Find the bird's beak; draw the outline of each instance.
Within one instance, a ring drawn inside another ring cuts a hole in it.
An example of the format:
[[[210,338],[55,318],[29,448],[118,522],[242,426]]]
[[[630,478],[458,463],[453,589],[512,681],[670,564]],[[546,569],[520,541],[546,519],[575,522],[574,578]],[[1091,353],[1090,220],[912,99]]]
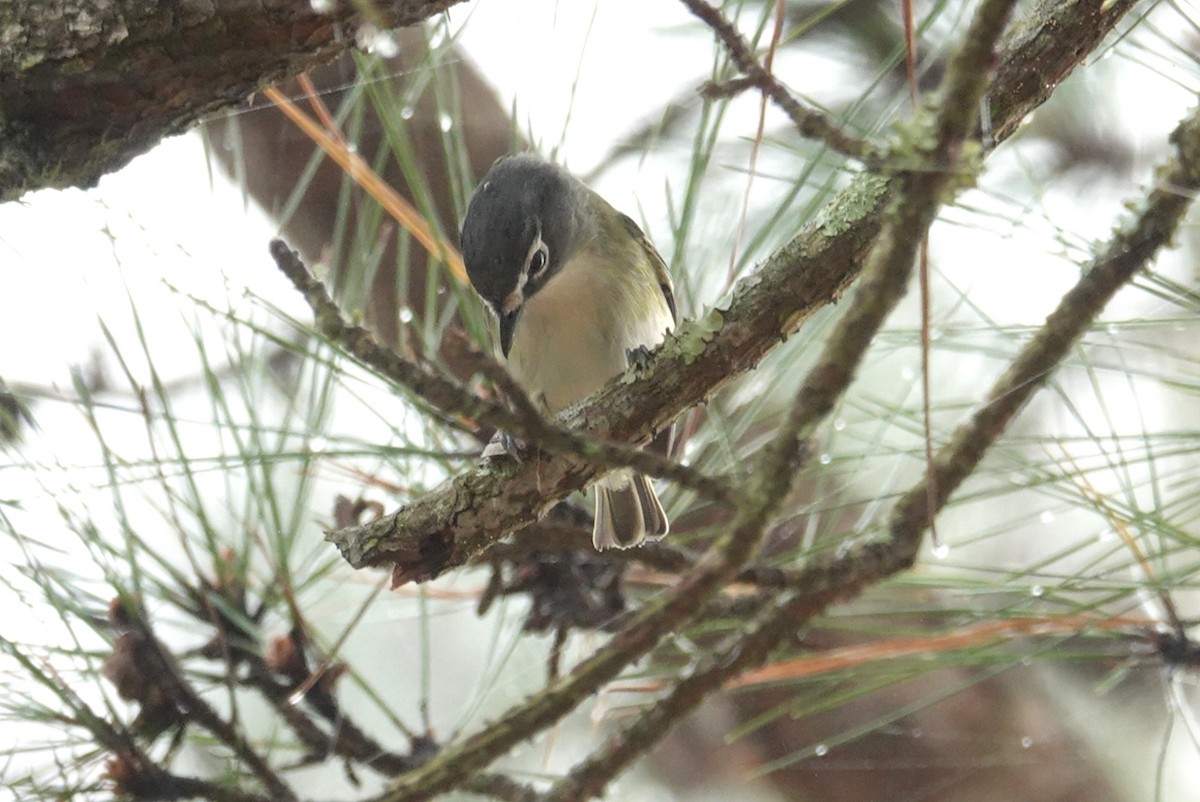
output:
[[[511,348],[515,331],[515,327],[523,306],[517,305],[510,311],[501,310],[498,315],[500,343],[503,355],[507,358]]]

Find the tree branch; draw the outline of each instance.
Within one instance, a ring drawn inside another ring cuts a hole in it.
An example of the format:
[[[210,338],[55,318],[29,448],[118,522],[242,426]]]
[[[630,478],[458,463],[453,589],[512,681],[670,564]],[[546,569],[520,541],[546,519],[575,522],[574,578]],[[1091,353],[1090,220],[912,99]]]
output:
[[[792,485],[806,432],[831,408],[814,389],[836,374],[834,394],[847,385],[857,364],[889,312],[903,296],[914,253],[950,184],[958,180],[952,169],[927,169],[930,163],[952,168],[964,139],[970,135],[993,58],[993,47],[1003,30],[1015,0],[988,0],[981,8],[948,70],[939,114],[930,126],[932,141],[924,163],[899,178],[904,203],[895,204],[867,261],[866,275],[830,338],[824,354],[803,384],[789,416],[749,474],[746,490],[738,494],[738,513],[729,529],[680,583],[641,610],[608,646],[527,702],[508,711],[500,721],[442,753],[394,785],[376,802],[411,802],[447,790],[515,745],[557,721],[583,698],[651,649],[662,635],[688,622],[718,589],[728,582],[759,548],[770,520]],[[611,778],[666,732],[668,725],[692,707],[683,705],[652,729],[635,727],[608,742],[609,751],[586,761],[550,793],[551,800],[587,799],[599,793]],[[703,688],[689,696],[694,707],[706,694]],[[655,715],[654,707],[641,718]],[[643,737],[629,737],[636,729]]]
[[[863,256],[879,234],[886,210],[896,199],[899,184],[876,176],[861,176],[836,197],[819,219],[769,257],[754,273],[737,284],[729,301],[699,319],[684,322],[647,367],[643,379],[627,384],[615,381],[559,421],[598,439],[621,442],[643,442],[689,407],[704,400],[734,378],[754,368],[761,359],[819,309],[840,297],[857,275]],[[458,476],[395,513],[365,525],[338,530],[327,534],[354,567],[393,565],[397,582],[426,579],[464,563],[509,532],[534,522],[555,503],[589,484],[599,470],[576,455],[556,455],[501,470],[485,467]],[[1087,0],[1042,4],[1029,13],[1011,34],[987,96],[995,138],[1011,135],[1020,120],[1049,95],[1047,80],[1061,81],[1112,29],[1137,0],[1118,0],[1105,4]]]
[[[706,601],[731,579],[752,556],[765,535],[769,518],[784,498],[803,448],[795,437],[779,438],[779,446],[764,453],[761,468],[749,480],[758,492],[741,493],[738,514],[728,531],[706,552],[692,572],[683,577],[677,585],[638,611],[608,645],[574,668],[569,676],[556,680],[527,701],[509,710],[500,720],[459,743],[449,746],[426,764],[402,778],[373,802],[418,802],[455,787],[519,743],[555,723],[574,708],[579,701],[615,677],[632,662],[647,654],[666,633],[685,625],[703,608]]]
[[[1113,296],[1169,244],[1183,217],[1200,192],[1200,108],[1176,127],[1169,140],[1177,147],[1174,157],[1155,171],[1156,185],[1142,204],[1142,212],[1129,226],[1117,231],[1081,279],[1062,299],[1040,330],[993,385],[980,409],[954,431],[950,441],[935,455],[932,495],[923,480],[899,499],[891,526],[894,537],[906,537],[925,528],[932,516],[928,509],[931,495],[937,510],[974,470],[984,454],[1055,369]]]
[[[355,44],[356,32],[367,23],[379,30],[415,24],[461,0],[374,0],[370,3],[332,2],[328,13],[317,12],[309,0],[263,3],[228,0],[183,4],[169,0],[124,0],[100,3],[95,0],[21,0],[0,5],[0,202],[12,200],[35,188],[91,187],[101,175],[119,168],[166,136],[183,132],[214,111],[240,102],[262,87],[325,62]]]
[[[291,802],[297,799],[295,794],[263,756],[259,753],[235,725],[225,720],[200,694],[193,686],[179,666],[170,650],[158,639],[147,619],[139,612],[129,611],[126,621],[130,629],[140,637],[145,647],[144,655],[151,664],[147,673],[175,703],[189,721],[206,730],[221,743],[260,781],[272,800]]]
[[[795,446],[830,412],[836,399],[848,385],[876,333],[906,292],[917,248],[923,240],[948,189],[958,180],[955,171],[962,145],[974,129],[977,112],[994,59],[994,48],[1006,25],[1016,0],[983,0],[950,62],[938,98],[937,114],[926,133],[916,132],[914,142],[931,141],[921,154],[922,162],[897,177],[896,199],[887,212],[882,230],[866,259],[862,279],[845,313],[838,319],[817,362],[803,381],[787,420],[766,451],[767,457]],[[551,802],[589,799],[599,795],[611,780],[667,733],[672,725],[723,684],[726,666],[722,663],[679,683],[668,696],[650,707],[623,731],[612,736],[552,788],[545,798]],[[733,658],[761,660],[793,626],[763,626],[735,643],[729,651]],[[909,542],[896,542],[896,566],[904,567],[913,561],[923,528]],[[783,466],[766,464],[759,481],[778,483]]]
[[[1176,156],[1158,171],[1159,185],[1151,193],[1138,220],[1112,238],[1081,280],[1065,296],[1039,332],[994,385],[985,404],[936,455],[933,474],[937,508],[929,511],[926,479],[904,494],[892,512],[889,540],[852,546],[845,556],[820,555],[803,568],[792,581],[792,590],[765,608],[747,634],[733,638],[729,644],[702,663],[624,731],[612,737],[553,788],[544,799],[558,802],[588,798],[599,790],[626,765],[663,736],[672,725],[729,680],[762,663],[776,645],[836,601],[852,597],[864,587],[908,567],[915,556],[923,533],[936,513],[1035,390],[1042,385],[1110,299],[1169,242],[1200,189],[1200,109],[1180,124],[1171,138],[1177,149]]]
[[[280,240],[273,240],[269,249],[278,266],[305,298],[314,312],[316,329],[364,364],[374,368],[395,384],[406,388],[441,415],[467,417],[520,437],[549,452],[569,454],[585,459],[596,468],[632,468],[656,477],[668,478],[710,500],[729,504],[733,497],[730,484],[649,451],[619,443],[609,443],[556,425],[541,414],[502,364],[475,348],[464,339],[447,343],[456,350],[456,361],[465,368],[483,374],[506,394],[515,408],[511,411],[502,404],[482,398],[454,379],[425,364],[407,358],[378,342],[369,330],[347,322],[321,282],[310,275],[298,255]]]

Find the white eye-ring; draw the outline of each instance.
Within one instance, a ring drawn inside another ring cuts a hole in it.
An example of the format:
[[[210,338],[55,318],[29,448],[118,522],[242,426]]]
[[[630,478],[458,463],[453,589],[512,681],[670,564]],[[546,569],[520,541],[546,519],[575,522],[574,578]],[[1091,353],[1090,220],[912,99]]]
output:
[[[536,279],[544,272],[549,262],[549,253],[548,248],[541,238],[539,234],[532,243],[527,260],[525,274],[528,279]]]

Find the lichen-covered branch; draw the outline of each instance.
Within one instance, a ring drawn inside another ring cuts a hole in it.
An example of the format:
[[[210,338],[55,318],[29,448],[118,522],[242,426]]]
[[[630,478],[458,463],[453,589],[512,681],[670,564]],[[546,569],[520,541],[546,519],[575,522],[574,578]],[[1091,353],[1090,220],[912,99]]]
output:
[[[928,124],[927,136],[918,133],[913,140],[930,144],[919,151],[920,161],[897,177],[896,202],[889,207],[882,230],[866,259],[861,282],[828,337],[821,356],[805,378],[784,424],[766,450],[758,483],[772,500],[778,492],[779,474],[788,476],[783,488],[789,487],[791,474],[780,464],[770,464],[775,454],[784,454],[804,439],[832,408],[837,397],[847,388],[876,333],[906,292],[916,252],[956,176],[956,166],[963,143],[972,132],[979,103],[987,84],[997,42],[1007,23],[1016,0],[983,0],[950,63],[937,99],[937,114]],[[697,681],[695,673],[643,713],[630,726],[610,738],[553,787],[546,798],[555,802],[589,799],[600,794],[608,783],[667,732],[670,726],[720,686],[722,669],[704,676],[711,682]],[[790,628],[776,626],[759,628],[730,649],[740,659],[761,660]],[[902,566],[914,559],[919,538],[896,546],[895,564]]]
[[[347,322],[321,282],[309,274],[298,254],[278,239],[269,246],[277,265],[303,295],[313,310],[316,329],[363,363],[380,372],[386,379],[406,388],[440,415],[466,417],[521,437],[545,451],[572,454],[586,459],[596,468],[632,468],[655,477],[670,479],[710,500],[729,503],[732,499],[731,483],[704,474],[655,453],[624,444],[599,441],[583,433],[559,427],[542,415],[500,362],[478,350],[463,338],[452,338],[448,343],[456,352],[456,361],[466,369],[485,375],[507,395],[513,408],[482,398],[451,377],[423,363],[409,359],[380,343],[368,329]]]
[[[790,487],[795,465],[801,458],[802,446],[794,437],[779,438],[779,447],[764,453],[761,468],[750,478],[757,492],[738,493],[740,504],[734,523],[678,584],[636,613],[627,625],[602,649],[525,702],[507,711],[501,719],[462,741],[447,748],[423,766],[405,776],[372,802],[417,802],[457,786],[521,742],[554,724],[585,698],[652,649],[665,634],[684,625],[704,609],[704,605],[752,557],[764,537],[770,517]]]
[[[755,272],[738,283],[729,301],[699,319],[683,322],[639,380],[628,384],[614,381],[564,421],[603,441],[643,442],[689,407],[706,399],[731,379],[754,368],[764,356],[818,310],[840,297],[858,274],[863,257],[879,234],[887,207],[895,201],[898,183],[872,175],[860,177],[836,197],[819,219],[769,257]],[[328,535],[354,567],[394,565],[397,581],[426,579],[464,563],[509,532],[532,523],[557,502],[588,484],[599,470],[585,459],[570,454],[550,456],[503,470],[485,469],[464,473],[393,514],[365,525],[333,531]],[[1040,5],[1022,17],[1009,35],[986,98],[995,137],[1010,136],[1019,121],[1048,96],[1046,77],[1062,80],[1111,30],[1136,1],[1070,0]]]
[[[1200,190],[1200,113],[1195,111],[1171,136],[1177,150],[1174,158],[1158,171],[1159,183],[1151,192],[1135,222],[1115,234],[1081,280],[1069,291],[1032,341],[1021,352],[988,393],[988,401],[936,455],[933,476],[937,488],[936,509],[929,511],[924,480],[901,497],[890,518],[890,540],[853,545],[844,556],[820,555],[793,576],[790,590],[765,608],[754,625],[692,671],[659,702],[570,773],[546,798],[559,801],[587,798],[633,758],[643,753],[674,723],[725,682],[763,662],[777,643],[836,601],[852,597],[868,585],[910,566],[926,528],[952,492],[971,471],[1005,426],[1044,382],[1114,294],[1167,245]]]
[[[935,454],[933,498],[938,509],[974,470],[985,453],[1033,395],[1041,387],[1117,291],[1123,287],[1169,243],[1183,217],[1200,192],[1200,108],[1176,128],[1170,138],[1176,149],[1174,157],[1155,172],[1156,184],[1142,204],[1142,210],[1133,222],[1116,232],[1077,284],[1065,295],[1040,330],[993,385],[979,409],[953,433],[950,442]],[[905,493],[898,503],[892,524],[893,536],[900,538],[922,530],[931,518],[927,500],[931,496],[924,481]]]

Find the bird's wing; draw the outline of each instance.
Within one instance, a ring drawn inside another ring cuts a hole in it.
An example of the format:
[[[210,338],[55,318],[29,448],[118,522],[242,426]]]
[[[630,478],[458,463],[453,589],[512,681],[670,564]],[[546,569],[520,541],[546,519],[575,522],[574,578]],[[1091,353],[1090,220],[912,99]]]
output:
[[[659,253],[635,221],[624,213],[618,213],[621,222],[649,256],[655,271],[655,276],[670,310],[673,322],[678,322],[676,303],[673,290],[673,283],[667,265]]]

